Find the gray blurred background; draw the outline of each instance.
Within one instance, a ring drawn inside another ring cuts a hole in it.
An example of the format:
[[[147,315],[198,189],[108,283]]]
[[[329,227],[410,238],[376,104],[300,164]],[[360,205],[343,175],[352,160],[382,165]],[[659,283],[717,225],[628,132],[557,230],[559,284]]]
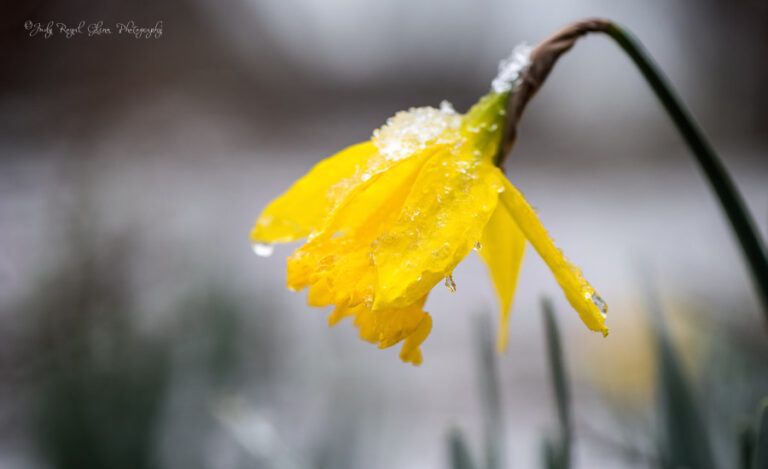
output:
[[[401,364],[395,349],[382,351],[359,340],[349,322],[328,330],[324,311],[308,308],[302,295],[284,289],[285,258],[294,246],[279,247],[270,259],[254,257],[248,243],[248,230],[263,206],[318,160],[363,139],[398,110],[450,101],[462,112],[488,90],[499,60],[521,41],[533,44],[571,20],[598,15],[622,22],[641,39],[709,135],[744,194],[764,238],[768,219],[768,6],[761,0],[613,1],[386,1],[314,0],[41,1],[5,2],[0,12],[0,468],[94,467],[255,468],[434,468],[446,466],[445,434],[455,424],[465,428],[474,445],[481,435],[473,322],[496,311],[492,291],[480,261],[472,255],[456,270],[457,294],[437,286],[426,306],[435,320],[420,369]],[[620,428],[643,433],[653,382],[640,277],[649,277],[669,309],[684,319],[679,338],[703,393],[719,394],[717,384],[707,389],[708,351],[714,335],[726,329],[740,345],[766,342],[759,307],[739,251],[717,203],[663,111],[627,58],[605,37],[589,37],[564,58],[529,108],[506,171],[537,209],[553,236],[608,302],[610,335],[606,340],[586,330],[562,298],[547,269],[532,250],[527,253],[514,306],[510,349],[499,360],[509,467],[534,467],[539,457],[538,441],[553,419],[538,301],[545,293],[555,299],[574,385],[578,441],[576,467],[635,467],[612,438]],[[161,38],[29,36],[24,21],[164,23]],[[733,413],[712,407],[713,418],[736,415],[755,404],[750,399],[768,391],[765,376],[744,366],[745,374],[731,376]],[[717,446],[726,465],[734,450],[732,441]],[[764,348],[745,353],[765,362]]]

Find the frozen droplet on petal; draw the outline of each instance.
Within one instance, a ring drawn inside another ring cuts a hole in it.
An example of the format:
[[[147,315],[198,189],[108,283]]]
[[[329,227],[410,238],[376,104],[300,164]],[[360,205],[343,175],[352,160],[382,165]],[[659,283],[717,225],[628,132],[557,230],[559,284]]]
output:
[[[600,311],[603,318],[607,318],[607,316],[608,310],[607,305],[603,299],[597,294],[596,293],[592,295],[592,301],[595,305]]]
[[[525,43],[521,43],[514,48],[510,55],[499,63],[498,72],[491,85],[492,90],[497,93],[503,93],[512,90],[517,84],[523,71],[530,65],[530,57],[531,47]]]
[[[271,256],[274,250],[274,246],[270,244],[257,242],[252,244],[252,250],[257,256],[266,258]]]
[[[367,181],[371,178],[371,174],[367,172],[366,172],[361,175],[361,179],[363,182]]]
[[[445,277],[445,283],[444,281],[445,286],[451,293],[455,293],[457,289],[456,284],[452,276],[452,274],[449,274],[449,275]]]
[[[584,292],[584,296],[586,300],[591,300],[593,304],[597,307],[603,317],[603,318],[607,318],[608,307],[604,300],[593,290],[589,289]]]

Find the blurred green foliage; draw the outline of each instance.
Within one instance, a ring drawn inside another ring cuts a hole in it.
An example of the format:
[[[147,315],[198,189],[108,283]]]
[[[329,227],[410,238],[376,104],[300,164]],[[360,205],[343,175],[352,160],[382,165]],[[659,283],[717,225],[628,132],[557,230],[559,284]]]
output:
[[[656,442],[655,454],[646,454],[634,447],[618,448],[627,466],[642,462],[643,466],[661,469],[714,469],[727,466],[719,464],[713,444],[713,433],[724,439],[718,442],[723,447],[738,446],[738,455],[732,458],[732,463],[743,469],[768,469],[768,398],[763,400],[757,413],[748,426],[739,432],[738,428],[726,424],[716,432],[711,431],[714,425],[708,416],[707,405],[730,410],[739,406],[731,402],[732,407],[722,406],[717,401],[722,395],[697,392],[697,386],[691,379],[676,348],[659,303],[651,292],[649,296],[657,370],[655,407],[657,416],[652,437]],[[563,348],[552,303],[546,297],[542,303],[545,337],[558,425],[556,434],[543,436],[541,466],[546,469],[566,469],[573,466],[573,445],[575,432],[572,414],[571,393],[565,364]],[[736,349],[730,360],[723,362],[712,361],[716,369],[708,369],[707,379],[717,376],[720,366],[733,374],[734,366],[743,368],[743,373],[737,378],[750,389],[764,389],[762,381],[766,376],[762,371],[766,364],[758,359],[750,361],[750,352],[755,356],[765,356],[762,347],[747,343],[739,347],[716,333],[710,340],[709,346],[713,353],[722,354],[723,348],[729,346]],[[483,315],[478,322],[478,349],[481,390],[486,430],[500,424],[493,421],[494,413],[500,406],[496,361],[492,352],[492,336],[487,319]],[[464,434],[457,428],[448,435],[449,460],[452,469],[491,467],[495,459],[487,459],[484,466],[474,462]],[[496,439],[501,433],[494,435],[485,433],[485,446],[500,454],[504,452],[503,439]],[[717,383],[731,400],[744,401],[743,395],[732,391],[737,383],[726,381]],[[600,444],[616,444],[614,440],[607,439]]]
[[[13,308],[22,326],[0,332],[14,342],[3,348],[14,355],[0,357],[3,386],[13,391],[20,406],[20,419],[28,423],[25,429],[43,466],[58,469],[254,468],[279,468],[350,469],[356,466],[354,415],[348,408],[330,414],[326,429],[303,453],[285,442],[260,409],[268,407],[274,381],[280,367],[273,316],[266,295],[251,301],[215,280],[198,280],[161,311],[147,311],[134,290],[137,274],[135,237],[129,230],[117,235],[103,232],[94,216],[83,209],[68,219],[56,241],[57,255],[46,264],[43,273]],[[255,424],[272,428],[268,439],[249,433]],[[205,277],[205,273],[191,274],[191,278]]]
[[[269,314],[258,314],[253,308],[271,309],[267,303],[248,300],[215,281],[201,281],[174,303],[164,327],[146,327],[151,312],[145,311],[134,296],[134,246],[129,235],[93,237],[94,227],[80,219],[63,235],[58,256],[18,306],[23,330],[0,365],[20,364],[3,384],[22,391],[30,433],[44,465],[57,469],[84,468],[219,468],[218,461],[210,459],[210,441],[224,440],[237,449],[238,462],[227,467],[346,469],[361,467],[356,445],[364,444],[358,430],[363,422],[352,407],[354,399],[340,398],[324,417],[324,430],[301,449],[281,440],[274,430],[267,445],[241,438],[248,425],[269,423],[259,412],[260,404],[268,405],[269,386],[281,372],[277,338]],[[652,303],[651,314],[657,368],[656,417],[650,439],[657,443],[652,453],[624,461],[628,466],[641,461],[646,467],[714,469],[731,465],[746,469],[768,469],[768,404],[764,400],[755,414],[755,402],[768,391],[766,344],[730,323],[707,329],[704,352],[697,358],[706,364],[696,377],[685,366],[659,306]],[[474,332],[483,435],[481,451],[473,453],[467,434],[457,427],[448,434],[448,461],[453,469],[499,469],[512,466],[506,463],[503,393],[499,383],[499,365],[489,318],[480,316]],[[541,467],[551,469],[576,468],[575,445],[582,426],[576,421],[563,346],[552,303],[542,302],[546,348],[557,424],[542,437]],[[226,403],[245,403],[245,407],[230,407],[235,413],[216,413]],[[168,430],[168,420],[179,419],[175,429]],[[334,395],[345,395],[345,385],[340,384]]]
[[[87,468],[146,469],[159,467],[155,456],[158,422],[169,378],[170,351],[162,337],[139,333],[137,326],[138,313],[131,299],[129,271],[132,247],[125,237],[94,242],[85,235],[90,226],[74,223],[61,242],[63,254],[45,274],[21,308],[27,328],[25,346],[20,348],[18,362],[29,364],[24,384],[29,391],[34,434],[43,457],[52,467],[64,469]]]
[[[661,312],[659,309],[655,314],[654,328],[656,343],[657,365],[657,402],[659,415],[658,438],[660,467],[667,469],[674,469],[682,467],[712,469],[716,466],[713,451],[710,444],[709,432],[698,403],[699,397],[695,394],[672,342]]]

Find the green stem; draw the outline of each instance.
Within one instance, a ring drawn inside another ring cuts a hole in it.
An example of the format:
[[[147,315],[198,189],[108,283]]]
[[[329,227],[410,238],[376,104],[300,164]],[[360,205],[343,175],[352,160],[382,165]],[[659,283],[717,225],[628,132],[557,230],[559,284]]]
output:
[[[662,74],[636,40],[630,34],[614,23],[609,22],[604,32],[617,42],[620,47],[626,52],[638,68],[666,110],[685,140],[707,178],[729,220],[740,243],[743,254],[749,266],[760,297],[765,315],[768,321],[768,259],[761,240],[758,236],[756,227],[737,188],[723,164],[695,122]]]
[[[605,33],[617,42],[633,61],[647,81],[685,140],[719,200],[741,245],[742,251],[751,272],[765,316],[768,321],[768,259],[760,237],[741,196],[725,167],[693,119],[662,74],[639,43],[628,32],[609,20],[596,18],[583,20],[568,25],[539,44],[530,54],[530,64],[522,74],[513,93],[509,96],[507,119],[503,143],[495,163],[501,166],[515,142],[518,124],[529,101],[541,87],[555,64],[562,55],[571,49],[578,39],[590,33]]]

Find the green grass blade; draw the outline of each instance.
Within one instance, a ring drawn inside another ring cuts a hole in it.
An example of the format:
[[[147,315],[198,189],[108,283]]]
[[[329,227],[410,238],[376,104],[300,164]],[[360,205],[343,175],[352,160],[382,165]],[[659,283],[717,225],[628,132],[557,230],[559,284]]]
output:
[[[654,329],[657,353],[657,402],[659,413],[660,446],[662,466],[669,468],[678,468],[715,469],[715,464],[709,436],[702,413],[678,354],[674,346],[655,295],[651,292],[648,296],[655,325]]]
[[[764,398],[761,403],[758,413],[758,419],[756,425],[756,437],[754,445],[754,457],[752,467],[752,469],[768,469],[768,398]]]
[[[485,442],[485,460],[487,469],[500,469],[504,466],[503,461],[503,431],[502,408],[499,390],[499,381],[496,362],[496,354],[491,324],[487,315],[480,315],[477,324],[478,357],[480,374],[479,379],[481,392]]]
[[[570,468],[570,462],[572,435],[572,425],[570,405],[570,392],[564,364],[563,353],[558,327],[554,315],[553,307],[549,298],[544,298],[542,302],[547,348],[559,424],[559,433],[558,444],[548,440],[545,445],[546,466],[562,469]]]
[[[467,443],[463,433],[457,427],[451,430],[448,436],[449,454],[451,469],[475,469]]]
[[[754,449],[755,435],[754,430],[751,425],[747,425],[740,431],[738,441],[738,467],[741,469],[751,469],[754,452],[755,448]]]
[[[557,469],[560,467],[558,463],[559,456],[558,445],[548,438],[545,438],[542,445],[542,467],[545,469]]]

